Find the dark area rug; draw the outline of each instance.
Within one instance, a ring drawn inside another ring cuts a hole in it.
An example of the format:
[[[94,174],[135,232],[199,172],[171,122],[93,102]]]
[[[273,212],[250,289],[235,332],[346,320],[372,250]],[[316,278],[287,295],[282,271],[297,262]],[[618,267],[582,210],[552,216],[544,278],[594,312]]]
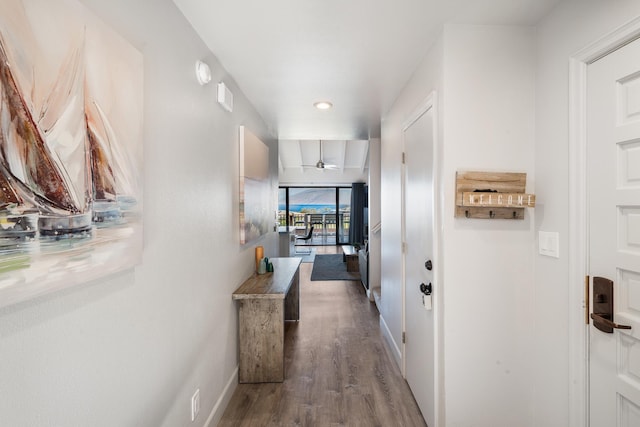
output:
[[[359,272],[347,272],[346,268],[346,264],[343,260],[343,254],[320,254],[315,256],[312,272],[310,280],[315,281],[344,280],[360,280],[360,276]]]

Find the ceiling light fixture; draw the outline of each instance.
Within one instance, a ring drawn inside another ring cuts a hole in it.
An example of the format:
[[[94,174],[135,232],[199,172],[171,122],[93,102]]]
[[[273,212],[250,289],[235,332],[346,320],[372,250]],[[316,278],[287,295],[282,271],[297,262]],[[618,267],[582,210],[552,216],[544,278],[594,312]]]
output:
[[[332,108],[333,104],[331,102],[325,101],[314,102],[314,107],[320,110],[327,110],[331,108]]]
[[[198,60],[195,65],[197,79],[200,85],[205,85],[210,82],[212,77],[210,67],[205,62]]]

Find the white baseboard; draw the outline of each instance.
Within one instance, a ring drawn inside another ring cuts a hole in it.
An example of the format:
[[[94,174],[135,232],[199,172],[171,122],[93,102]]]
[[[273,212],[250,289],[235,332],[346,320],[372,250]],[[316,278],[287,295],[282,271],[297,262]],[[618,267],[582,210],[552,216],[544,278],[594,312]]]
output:
[[[381,290],[379,286],[378,287],[374,287],[370,286],[370,290],[373,300],[374,301],[379,312],[383,311],[382,310],[381,301]]]
[[[365,287],[365,293],[367,297],[367,298],[371,303],[373,300],[373,296],[370,290]],[[364,284],[363,285],[364,287]]]
[[[402,353],[400,349],[397,345],[382,315],[380,315],[379,320],[381,331],[390,350],[398,366],[401,367],[402,365]]]
[[[236,367],[230,378],[208,417],[205,423],[205,427],[215,427],[219,422],[238,384],[238,367]]]

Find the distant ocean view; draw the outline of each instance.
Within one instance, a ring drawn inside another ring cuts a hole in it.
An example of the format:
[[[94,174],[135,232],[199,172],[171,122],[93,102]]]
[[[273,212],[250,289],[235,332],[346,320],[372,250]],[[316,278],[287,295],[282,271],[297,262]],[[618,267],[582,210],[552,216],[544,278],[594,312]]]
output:
[[[291,212],[300,212],[304,210],[309,213],[316,213],[335,212],[335,204],[290,204],[289,208]],[[278,209],[282,211],[286,209],[286,204],[279,204]],[[340,208],[341,210],[348,207],[348,205],[341,205]]]
[[[336,207],[336,200],[339,195],[339,211],[350,210],[351,189],[340,189],[339,194],[335,188],[289,188],[288,192],[290,212],[297,213],[301,212],[322,214],[325,213],[335,213]],[[279,211],[285,211],[286,207],[286,193],[282,188],[279,192],[278,207]]]

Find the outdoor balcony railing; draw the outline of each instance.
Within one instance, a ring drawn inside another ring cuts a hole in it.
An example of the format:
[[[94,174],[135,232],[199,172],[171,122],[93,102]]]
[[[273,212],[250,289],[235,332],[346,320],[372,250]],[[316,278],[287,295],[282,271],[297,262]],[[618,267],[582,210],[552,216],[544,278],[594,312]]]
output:
[[[324,213],[318,214],[312,213],[290,212],[288,219],[285,211],[279,211],[278,215],[279,225],[284,226],[294,227],[299,230],[301,235],[305,235],[313,224],[314,228],[314,236],[318,236],[322,237],[324,243],[328,243],[329,237],[337,238],[337,243],[347,243],[349,238],[350,212],[341,212],[336,215],[335,213]]]

